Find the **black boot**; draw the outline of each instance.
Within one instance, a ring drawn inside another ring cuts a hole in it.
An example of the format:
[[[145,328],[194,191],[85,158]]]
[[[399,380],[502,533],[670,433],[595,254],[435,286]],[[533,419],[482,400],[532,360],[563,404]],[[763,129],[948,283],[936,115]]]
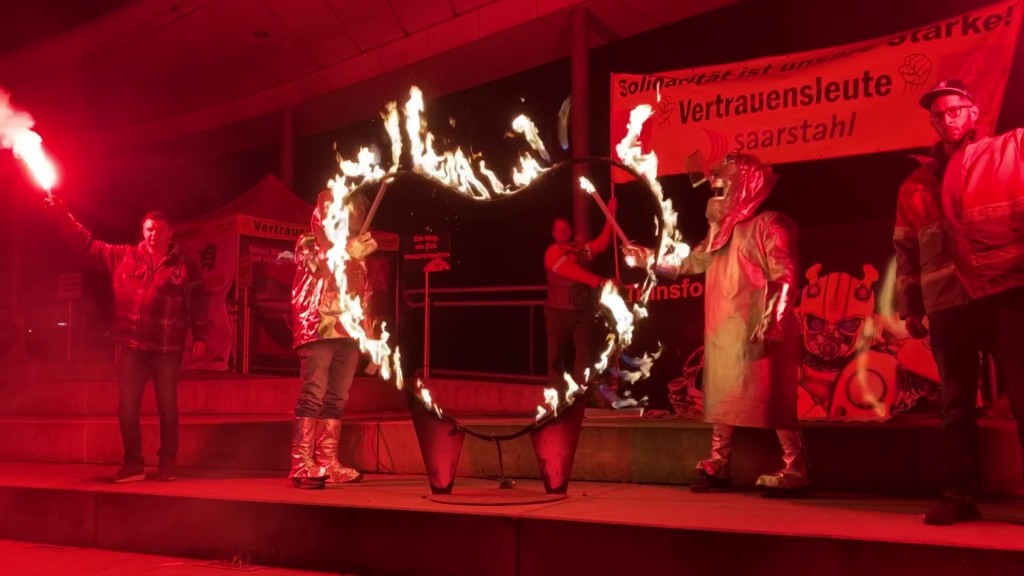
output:
[[[981,520],[981,515],[973,498],[963,494],[947,493],[924,515],[924,523],[931,525],[950,525],[960,522]]]
[[[705,493],[715,491],[731,491],[733,487],[730,477],[721,478],[711,475],[699,468],[697,481],[690,485],[690,490],[695,493]]]

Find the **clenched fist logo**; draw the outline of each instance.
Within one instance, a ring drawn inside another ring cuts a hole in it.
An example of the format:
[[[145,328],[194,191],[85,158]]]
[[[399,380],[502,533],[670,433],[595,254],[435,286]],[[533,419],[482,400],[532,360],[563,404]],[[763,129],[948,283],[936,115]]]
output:
[[[933,67],[931,60],[924,54],[917,53],[907,56],[903,64],[899,66],[898,71],[905,83],[904,88],[904,93],[911,91],[915,91],[926,85],[932,71]]]

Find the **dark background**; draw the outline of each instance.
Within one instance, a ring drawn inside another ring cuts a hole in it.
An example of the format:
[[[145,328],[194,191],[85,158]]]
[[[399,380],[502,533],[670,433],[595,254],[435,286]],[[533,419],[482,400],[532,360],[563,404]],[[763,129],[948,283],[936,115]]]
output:
[[[591,152],[608,155],[610,72],[644,73],[717,64],[851,43],[895,33],[989,4],[985,1],[951,0],[856,1],[750,0],[591,51]],[[438,287],[529,285],[543,284],[542,256],[554,216],[571,216],[570,178],[561,172],[514,196],[491,202],[474,201],[412,177],[391,187],[376,219],[376,227],[406,235],[426,231],[451,232],[453,271],[432,275],[431,284]],[[277,147],[246,150],[179,164],[154,163],[96,169],[80,160],[74,142],[37,116],[38,128],[53,136],[47,143],[65,173],[60,193],[75,214],[100,237],[112,241],[137,241],[139,219],[147,210],[162,209],[179,221],[195,218],[233,199],[279,165]],[[781,178],[768,205],[793,217],[802,229],[802,259],[805,265],[824,262],[823,273],[845,271],[858,276],[865,261],[883,270],[891,253],[890,240],[897,187],[915,164],[905,151],[774,166]],[[570,92],[569,61],[563,60],[466,91],[437,98],[425,93],[428,120],[439,150],[456,145],[482,155],[503,180],[510,181],[511,168],[526,142],[510,135],[512,118],[523,112],[536,122],[555,161],[567,157],[556,141],[557,111]],[[39,195],[8,153],[0,155],[0,225],[8,247],[17,235],[21,253],[20,269],[12,271],[9,250],[3,253],[2,273],[15,274],[23,308],[33,309],[33,318],[60,316],[62,309],[55,299],[55,274],[81,270],[40,208]],[[476,370],[544,373],[541,356],[527,366],[529,316],[524,310],[442,310],[434,314],[434,366]],[[390,146],[379,117],[296,141],[295,193],[310,202],[336,172],[335,148],[350,158],[360,146],[375,144],[386,157]],[[700,298],[651,303],[657,320],[637,334],[640,347],[673,338],[648,390],[653,396],[677,372],[702,331]],[[103,274],[88,272],[82,312],[87,320],[82,355],[102,358],[110,352],[106,336],[110,304],[109,281]],[[660,181],[681,215],[680,228],[691,243],[703,238],[706,189],[693,189],[685,176],[664,176]],[[639,241],[649,240],[650,198],[636,183],[617,186],[621,221],[628,234]],[[982,110],[982,114],[999,113],[998,130],[1022,125],[1024,87],[1019,46],[1001,111]],[[400,331],[410,367],[419,366],[422,328],[419,311],[404,311]],[[36,355],[60,354],[59,334],[41,322],[33,344]],[[400,278],[404,288],[422,287],[421,276]],[[408,94],[380,94],[381,106],[391,99],[403,103]],[[606,257],[595,264],[598,271],[611,275],[611,260]],[[594,207],[591,216],[595,233],[604,219]],[[535,326],[542,335],[542,321],[535,315]],[[926,122],[925,112],[919,117],[906,122]],[[607,196],[608,185],[598,187]]]

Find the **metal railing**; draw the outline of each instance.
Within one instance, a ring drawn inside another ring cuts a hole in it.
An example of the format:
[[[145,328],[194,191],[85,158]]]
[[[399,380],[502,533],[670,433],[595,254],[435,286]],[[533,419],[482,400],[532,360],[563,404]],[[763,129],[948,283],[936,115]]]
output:
[[[430,288],[428,273],[424,288],[405,290],[403,294],[406,307],[424,309],[424,349],[423,374],[424,380],[433,375],[477,378],[512,379],[533,382],[546,382],[546,374],[534,374],[535,358],[536,309],[544,306],[546,290],[546,285],[442,288]],[[529,373],[523,374],[447,369],[432,369],[430,365],[430,346],[431,336],[430,312],[432,308],[526,308],[529,317],[528,354]],[[534,298],[493,298],[499,295],[526,294],[533,293],[542,297]]]

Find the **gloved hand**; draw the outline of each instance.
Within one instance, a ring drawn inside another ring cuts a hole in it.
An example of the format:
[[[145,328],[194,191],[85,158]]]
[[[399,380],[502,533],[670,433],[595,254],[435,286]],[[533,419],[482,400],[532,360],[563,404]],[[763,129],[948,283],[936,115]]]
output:
[[[653,255],[651,250],[643,246],[631,243],[622,245],[621,250],[627,264],[632,267],[636,267],[645,268]]]
[[[360,260],[364,259],[377,250],[378,246],[377,242],[372,236],[370,232],[366,232],[355,237],[350,238],[346,246],[346,250],[353,259]]]
[[[43,204],[47,216],[51,218],[58,223],[60,231],[65,234],[71,233],[75,228],[76,225],[73,217],[66,206],[60,198],[52,194],[44,197]]]
[[[784,334],[781,325],[771,317],[765,316],[754,330],[751,341],[755,343],[778,343],[784,341]]]
[[[782,342],[785,338],[782,322],[792,304],[791,300],[792,296],[791,287],[784,282],[768,281],[765,290],[765,298],[762,316],[751,337],[751,342],[758,343],[773,344]]]
[[[58,215],[68,214],[68,210],[66,206],[60,198],[51,194],[49,194],[43,198],[43,204],[46,209],[53,214]]]
[[[915,339],[924,339],[929,333],[928,329],[925,325],[924,318],[918,315],[910,315],[905,318],[905,326],[910,336]]]

